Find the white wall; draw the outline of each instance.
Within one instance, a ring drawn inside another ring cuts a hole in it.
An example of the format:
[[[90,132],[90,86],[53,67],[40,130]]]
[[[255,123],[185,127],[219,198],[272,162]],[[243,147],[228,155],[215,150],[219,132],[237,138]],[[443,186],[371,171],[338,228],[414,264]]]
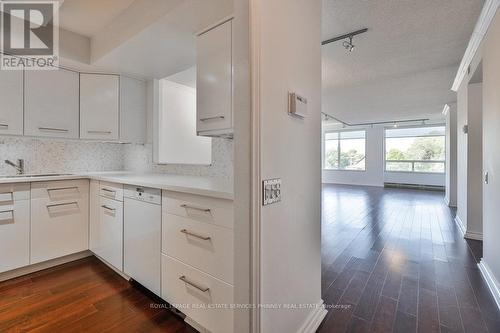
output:
[[[483,253],[482,263],[485,263],[497,284],[496,288],[500,288],[500,261],[498,258],[500,251],[500,225],[499,221],[500,211],[500,121],[500,45],[500,11],[498,11],[488,31],[485,42],[483,61],[483,119],[484,125],[483,129],[484,155],[484,167],[489,173],[489,184],[484,186],[484,212],[483,216],[484,220],[483,227],[484,232]]]
[[[258,66],[258,97],[253,101],[259,104],[260,128],[260,171],[262,179],[282,178],[282,202],[260,208],[261,245],[260,266],[261,304],[321,304],[321,219],[320,215],[321,197],[321,116],[321,0],[256,0],[251,3],[255,11],[254,22],[259,25],[252,26],[252,32],[258,32],[256,49],[251,51],[256,55],[252,62],[252,67]],[[261,309],[261,333],[283,333],[300,332],[316,312],[320,320],[325,311],[321,307],[291,310]],[[287,115],[287,91],[294,91],[307,98],[308,116],[302,119]]]
[[[323,183],[372,186],[384,186],[384,183],[414,184],[419,185],[445,186],[445,174],[419,173],[395,172],[385,172],[384,141],[384,127],[375,127],[373,128],[363,128],[366,132],[366,171],[323,170],[322,175],[322,179]],[[341,127],[335,126],[329,126],[324,128],[341,130]],[[324,151],[322,142],[322,153]],[[355,128],[348,128],[350,130]]]
[[[457,203],[457,108],[456,103],[448,104],[449,108],[446,115],[446,168],[445,191],[445,202],[452,207],[456,207]]]
[[[463,133],[463,128],[467,123],[467,79],[461,85],[457,92],[457,211],[456,218],[464,232],[467,221],[467,144],[467,134]]]
[[[468,128],[467,141],[468,139],[467,156],[467,212],[466,237],[482,237],[482,188],[483,184],[482,177],[483,170],[482,163],[482,103],[482,83],[470,83],[467,88],[468,98],[467,97]]]

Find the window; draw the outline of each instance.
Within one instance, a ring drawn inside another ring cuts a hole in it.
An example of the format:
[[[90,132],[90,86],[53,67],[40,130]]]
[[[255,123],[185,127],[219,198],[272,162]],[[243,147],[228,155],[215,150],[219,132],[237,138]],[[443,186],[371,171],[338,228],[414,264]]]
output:
[[[324,165],[325,169],[336,170],[365,170],[365,131],[326,131],[324,138]]]
[[[435,173],[445,173],[445,126],[434,126],[432,127],[424,127],[389,129],[385,129],[385,170],[395,172]]]

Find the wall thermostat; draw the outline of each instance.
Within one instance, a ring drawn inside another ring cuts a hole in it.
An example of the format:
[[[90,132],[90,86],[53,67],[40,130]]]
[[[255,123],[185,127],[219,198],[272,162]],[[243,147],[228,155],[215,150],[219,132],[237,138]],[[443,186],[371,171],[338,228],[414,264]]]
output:
[[[307,99],[295,93],[291,92],[289,92],[288,97],[288,113],[293,116],[297,116],[298,117],[303,118],[308,115],[307,114]]]

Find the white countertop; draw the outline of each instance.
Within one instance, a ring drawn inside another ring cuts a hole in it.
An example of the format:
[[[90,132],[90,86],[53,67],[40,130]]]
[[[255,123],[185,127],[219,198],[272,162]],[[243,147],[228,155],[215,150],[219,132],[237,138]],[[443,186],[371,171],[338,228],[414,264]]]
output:
[[[0,176],[0,184],[64,180],[81,179],[92,179],[131,185],[140,186],[193,194],[208,196],[224,199],[233,200],[233,184],[228,180],[221,178],[194,176],[173,175],[169,174],[138,173],[128,172],[93,172],[91,173],[82,173],[51,175],[46,175],[34,177],[24,176],[8,177]]]

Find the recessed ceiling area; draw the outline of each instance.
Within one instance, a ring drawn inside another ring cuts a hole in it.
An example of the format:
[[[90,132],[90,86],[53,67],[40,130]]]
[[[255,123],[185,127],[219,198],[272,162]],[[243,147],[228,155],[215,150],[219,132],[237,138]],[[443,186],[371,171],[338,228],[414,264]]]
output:
[[[78,63],[70,59],[64,59],[63,64],[69,67],[77,67],[81,70],[91,70],[121,73],[142,78],[163,78],[194,66],[196,61],[195,33],[214,24],[233,13],[233,0],[86,0],[65,0],[60,10],[60,24],[62,28],[87,38],[90,56],[88,63]]]
[[[369,32],[353,37],[354,52],[347,52],[340,41],[322,46],[322,79],[323,111],[347,122],[380,121],[398,119],[428,117],[440,117],[444,104],[455,101],[456,95],[450,89],[461,59],[464,53],[483,4],[484,0],[451,0],[441,1],[429,0],[407,1],[381,0],[374,1],[354,0],[323,0],[322,41],[327,39],[367,27]]]
[[[60,8],[60,26],[65,29],[87,37],[92,37],[101,31],[117,16],[130,6],[135,0],[65,0]]]

